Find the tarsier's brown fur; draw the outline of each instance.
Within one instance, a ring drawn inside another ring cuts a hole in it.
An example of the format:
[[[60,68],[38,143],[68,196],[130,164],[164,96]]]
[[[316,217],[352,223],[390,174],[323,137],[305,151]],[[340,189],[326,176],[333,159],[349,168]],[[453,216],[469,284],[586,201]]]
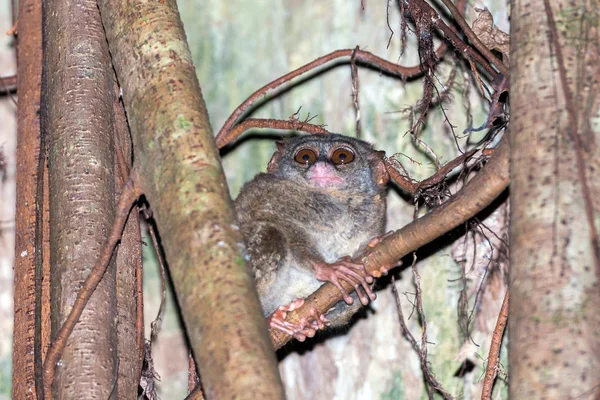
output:
[[[265,315],[271,314],[280,306],[291,303],[294,299],[307,297],[329,279],[322,277],[337,268],[338,278],[349,281],[359,288],[363,303],[370,289],[363,280],[372,281],[360,265],[340,260],[344,256],[352,257],[363,251],[369,240],[382,234],[385,227],[386,201],[385,185],[388,179],[382,160],[382,152],[377,152],[367,142],[335,134],[297,137],[278,144],[278,149],[269,163],[268,172],[259,174],[244,186],[235,203],[241,230],[246,242],[248,255]],[[333,326],[345,324],[361,305],[354,291],[352,306],[340,302],[326,315]],[[352,301],[346,293],[346,303]]]

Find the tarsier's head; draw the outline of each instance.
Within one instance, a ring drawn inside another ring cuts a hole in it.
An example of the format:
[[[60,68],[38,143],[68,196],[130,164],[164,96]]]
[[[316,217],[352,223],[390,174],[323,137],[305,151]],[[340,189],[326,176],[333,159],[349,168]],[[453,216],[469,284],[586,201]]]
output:
[[[268,165],[268,172],[284,178],[296,181],[314,188],[326,190],[332,189],[352,191],[364,193],[376,193],[381,191],[385,186],[389,178],[382,160],[384,153],[375,151],[369,143],[356,139],[337,134],[300,136],[277,143],[277,150]]]

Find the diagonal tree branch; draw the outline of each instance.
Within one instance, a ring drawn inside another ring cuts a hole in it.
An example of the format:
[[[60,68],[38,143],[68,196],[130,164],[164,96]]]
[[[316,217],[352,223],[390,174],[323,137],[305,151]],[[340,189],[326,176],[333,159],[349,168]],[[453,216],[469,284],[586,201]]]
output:
[[[256,291],[242,254],[243,241],[236,222],[223,171],[213,137],[208,116],[175,0],[140,2],[133,0],[102,0],[98,2],[117,76],[122,90],[134,144],[134,157],[141,187],[151,206],[161,239],[190,342],[207,398],[253,399],[257,398],[284,399],[284,393]]]

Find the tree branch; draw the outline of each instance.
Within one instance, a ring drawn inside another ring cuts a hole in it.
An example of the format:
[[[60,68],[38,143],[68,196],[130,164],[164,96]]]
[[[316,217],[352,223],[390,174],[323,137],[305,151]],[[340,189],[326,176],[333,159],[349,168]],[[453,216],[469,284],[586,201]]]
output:
[[[457,7],[453,4],[451,0],[441,0],[448,9],[455,20],[468,38],[482,55],[500,71],[503,75],[508,76],[509,74],[509,70],[483,43],[472,30]]]
[[[488,362],[485,375],[481,399],[483,400],[487,400],[491,399],[492,391],[495,378],[497,374],[497,368],[502,340],[503,334],[507,323],[508,315],[509,292],[507,289],[493,334],[493,336],[488,356]]]
[[[354,57],[354,61],[360,64],[372,67],[395,76],[401,77],[405,79],[415,77],[422,74],[421,65],[410,67],[404,67],[381,58],[367,51],[356,49],[345,49],[343,50],[338,50],[323,56],[303,66],[280,77],[257,90],[252,94],[237,107],[226,121],[216,137],[217,143],[223,143],[225,135],[231,129],[246,110],[252,106],[255,102],[269,91],[278,87],[294,78],[314,69],[333,60],[346,57],[350,58]],[[441,45],[436,52],[438,59],[446,50],[446,45]]]
[[[222,166],[215,144],[206,107],[195,71],[176,1],[172,0],[145,2],[113,0],[100,0],[98,4],[127,112],[134,144],[134,156],[140,185],[152,208],[189,339],[207,397],[247,399],[261,398],[284,399],[284,391],[262,314],[257,292],[243,256],[243,239],[237,225]]]
[[[488,62],[488,61],[477,52],[473,48],[462,41],[455,30],[444,22],[436,11],[424,0],[410,0],[415,6],[419,8],[421,12],[425,14],[427,19],[431,21],[446,37],[452,44],[455,48],[459,50],[464,57],[468,60],[471,58],[475,60],[480,66],[494,78],[498,73]],[[507,68],[501,63],[503,69],[498,68],[500,71],[504,70],[508,72]]]
[[[246,131],[253,128],[266,129],[291,130],[301,131],[314,134],[329,134],[330,132],[323,128],[323,126],[311,124],[305,121],[301,121],[297,119],[282,120],[272,119],[261,119],[249,118],[240,123],[223,135],[216,137],[216,143],[218,148],[222,148],[226,145],[232,142],[240,136]]]
[[[18,80],[16,75],[5,77],[0,77],[0,95],[2,95],[16,92],[17,88],[17,82]]]

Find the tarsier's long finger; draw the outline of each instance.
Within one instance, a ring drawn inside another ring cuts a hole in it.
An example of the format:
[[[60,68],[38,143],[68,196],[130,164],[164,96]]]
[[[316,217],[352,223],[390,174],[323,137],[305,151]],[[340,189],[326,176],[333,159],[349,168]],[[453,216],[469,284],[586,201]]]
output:
[[[365,277],[362,275],[347,267],[343,266],[339,266],[338,269],[337,273],[341,275],[342,276],[346,275],[348,277],[352,278],[357,282],[362,284],[364,281],[365,285],[367,283]],[[353,284],[354,286],[354,282],[352,282]]]
[[[313,318],[314,318],[314,322],[318,327],[318,329],[324,329],[330,322],[325,316],[325,315],[319,313],[315,307],[311,307],[310,309],[310,313]]]
[[[354,300],[353,299],[341,284],[338,279],[337,276],[333,276],[331,280],[330,281],[342,294],[345,302],[349,305],[353,304]]]
[[[337,268],[345,273],[352,276],[356,279],[363,283],[373,283],[373,278],[368,274],[366,270],[362,264],[356,264],[344,263]]]
[[[363,276],[365,280],[369,283],[373,283],[373,278],[368,272],[363,264],[348,262],[350,261],[342,260],[343,259],[339,260],[343,263],[343,265],[353,270]]]
[[[372,292],[369,283],[373,281],[371,277],[370,281],[364,276],[357,273],[348,268],[344,267],[340,267],[340,271],[351,277],[355,279],[355,281],[349,279],[345,279],[354,286],[356,291],[360,298],[363,305],[368,305],[370,298],[372,302],[376,299],[376,295]],[[364,290],[365,295],[359,289],[360,285]]]
[[[291,329],[285,325],[282,321],[276,320],[272,320],[270,324],[269,323],[270,328],[279,330],[285,333],[294,337],[299,341],[303,341],[307,338],[306,337],[292,329]]]
[[[298,340],[302,342],[308,337],[312,337],[316,334],[316,330],[309,325],[308,327],[304,321],[300,324],[294,324],[276,319],[271,321],[271,326],[284,332],[292,336]]]
[[[346,282],[347,282],[353,286],[362,305],[366,305],[365,306],[369,303],[369,299],[362,289],[361,283],[353,278],[352,276],[344,274],[345,275],[340,276],[340,279],[345,281]]]

